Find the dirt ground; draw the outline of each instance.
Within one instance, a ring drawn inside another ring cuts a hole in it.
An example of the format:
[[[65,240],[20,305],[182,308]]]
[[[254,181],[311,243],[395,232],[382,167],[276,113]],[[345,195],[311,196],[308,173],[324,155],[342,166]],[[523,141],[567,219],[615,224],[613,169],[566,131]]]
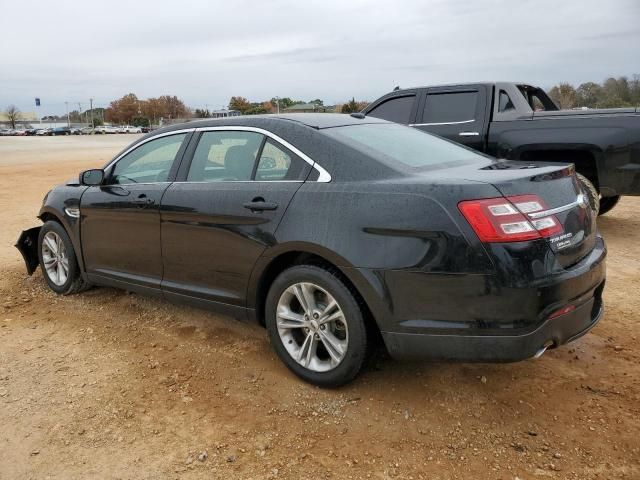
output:
[[[89,167],[100,166],[135,137],[116,135],[100,137],[0,138],[0,479],[168,478],[417,479],[640,479],[640,354],[637,346],[640,333],[640,198],[625,198],[611,213],[598,220],[609,246],[605,318],[591,333],[572,344],[546,353],[542,358],[513,364],[401,364],[379,356],[353,384],[337,390],[322,390],[300,382],[277,360],[262,329],[206,312],[105,288],[96,288],[76,296],[58,297],[46,288],[40,272],[28,278],[14,244],[20,230],[37,224],[36,214],[47,189]]]

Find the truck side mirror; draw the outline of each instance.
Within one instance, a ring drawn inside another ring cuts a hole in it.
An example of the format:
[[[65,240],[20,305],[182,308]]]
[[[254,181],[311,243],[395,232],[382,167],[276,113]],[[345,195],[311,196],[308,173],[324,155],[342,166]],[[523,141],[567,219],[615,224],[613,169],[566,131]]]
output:
[[[88,186],[97,186],[102,184],[104,180],[104,170],[100,169],[92,169],[81,172],[80,177],[80,184]]]

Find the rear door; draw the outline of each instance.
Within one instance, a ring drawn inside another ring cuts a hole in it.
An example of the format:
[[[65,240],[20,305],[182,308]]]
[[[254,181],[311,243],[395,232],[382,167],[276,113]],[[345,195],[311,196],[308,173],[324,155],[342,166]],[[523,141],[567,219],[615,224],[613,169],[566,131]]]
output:
[[[436,134],[480,151],[484,151],[486,138],[485,133],[488,121],[487,96],[486,87],[480,86],[457,86],[429,88],[418,109],[416,122],[411,125],[421,130]]]
[[[285,145],[264,131],[247,127],[216,127],[201,133],[179,179],[168,188],[162,200],[162,251],[164,270],[162,288],[166,295],[194,297],[235,307],[245,307],[248,280],[255,263],[265,249],[275,243],[275,231],[294,194],[311,171],[311,165],[301,158],[290,145]]]

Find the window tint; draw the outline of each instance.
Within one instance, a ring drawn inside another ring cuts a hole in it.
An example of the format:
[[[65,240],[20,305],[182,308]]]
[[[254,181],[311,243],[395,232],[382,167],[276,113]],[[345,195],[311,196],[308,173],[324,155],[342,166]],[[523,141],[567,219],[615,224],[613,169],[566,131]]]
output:
[[[111,175],[111,183],[118,184],[162,182],[167,182],[173,162],[187,134],[182,133],[159,138],[145,143],[126,155],[116,163]]]
[[[433,169],[480,161],[487,162],[488,158],[472,150],[422,131],[409,127],[390,124],[362,124],[327,129],[322,131],[327,135],[375,159],[392,166],[404,165],[410,167],[424,169]]]
[[[308,170],[305,162],[283,146],[276,143],[272,140],[268,139],[263,148],[259,161],[254,180],[261,181],[292,180],[303,180]]]
[[[398,123],[408,124],[410,121],[410,116],[415,96],[410,96],[396,97],[386,101],[376,107],[367,114],[371,116]]]
[[[456,92],[454,93],[440,93],[428,94],[426,100],[423,115],[422,123],[439,123],[456,122],[474,120],[475,116],[478,92]]]
[[[503,90],[501,90],[499,96],[499,112],[504,112],[509,110],[513,110],[515,108],[508,94]]]
[[[264,137],[260,134],[252,132],[236,131],[210,131],[202,134],[192,160],[187,179],[189,181],[202,181],[206,182],[251,180],[255,159]]]

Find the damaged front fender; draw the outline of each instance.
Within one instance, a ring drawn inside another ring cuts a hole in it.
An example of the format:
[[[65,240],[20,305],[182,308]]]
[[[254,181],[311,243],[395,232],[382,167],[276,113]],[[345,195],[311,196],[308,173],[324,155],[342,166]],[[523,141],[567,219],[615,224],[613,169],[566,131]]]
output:
[[[15,246],[20,252],[25,262],[28,274],[31,276],[38,266],[39,265],[38,246],[38,239],[41,226],[37,226],[29,229],[22,232]]]

